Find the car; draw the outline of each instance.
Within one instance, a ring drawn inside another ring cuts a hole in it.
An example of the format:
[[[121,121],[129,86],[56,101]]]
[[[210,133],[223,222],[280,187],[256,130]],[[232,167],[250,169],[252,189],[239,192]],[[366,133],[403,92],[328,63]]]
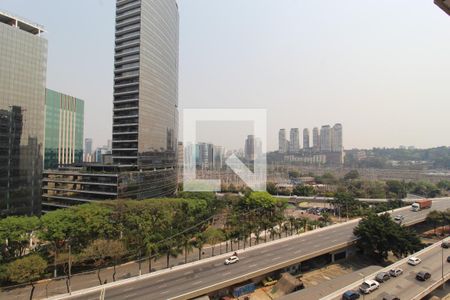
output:
[[[375,280],[380,283],[382,283],[390,279],[390,274],[387,272],[381,272],[376,275]]]
[[[360,294],[358,292],[351,290],[349,290],[345,292],[342,296],[342,300],[355,300],[360,298]]]
[[[391,269],[389,272],[390,276],[392,277],[396,277],[400,276],[403,272],[404,271],[400,268],[393,268],[395,269]]]
[[[361,292],[365,294],[368,294],[377,289],[378,289],[380,284],[377,281],[373,280],[367,280],[363,282],[359,289],[360,289]]]
[[[271,277],[267,277],[262,281],[263,285],[264,286],[266,287],[274,285],[277,283],[277,280],[276,280]]]
[[[386,295],[381,299],[386,300],[399,300],[401,299],[397,296],[393,295]]]
[[[239,260],[238,256],[233,255],[233,256],[230,257],[225,260],[224,264],[227,265],[233,264],[239,262]]]
[[[450,241],[443,241],[441,245],[441,247],[446,249],[450,247]]]
[[[447,262],[450,262],[450,256],[447,257]]]
[[[420,281],[425,281],[429,279],[430,279],[431,275],[429,272],[423,271],[421,271],[416,274],[416,279]]]
[[[396,215],[394,218],[395,221],[403,221],[405,217],[402,215]]]
[[[411,257],[409,258],[407,263],[410,265],[415,266],[421,263],[421,259],[420,259],[416,257]]]

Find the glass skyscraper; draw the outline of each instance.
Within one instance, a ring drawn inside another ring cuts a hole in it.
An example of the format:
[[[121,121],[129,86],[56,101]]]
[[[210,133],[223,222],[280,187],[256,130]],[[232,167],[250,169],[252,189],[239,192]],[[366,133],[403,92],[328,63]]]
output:
[[[56,170],[48,170],[44,172],[43,187],[44,211],[99,200],[127,198],[138,199],[167,196],[175,193],[177,184],[178,90],[178,54],[179,22],[178,7],[175,0],[117,0],[116,5],[114,80],[114,88],[112,146],[112,154],[113,164],[102,163],[67,166]]]
[[[150,1],[132,0],[118,0],[116,12],[116,26],[113,130],[113,143],[112,152],[114,164],[135,165],[140,170],[156,170],[163,175],[153,186],[142,190],[142,196],[163,195],[175,192],[176,182],[178,119],[178,58],[179,22],[178,7],[175,0],[154,0]]]
[[[83,160],[83,145],[84,123],[84,101],[80,99],[48,89],[46,90],[45,111],[45,134],[44,169],[55,169],[59,166],[82,162]]]
[[[44,112],[46,75],[47,55],[47,41],[40,35],[43,31],[42,27],[0,11],[0,217],[15,214],[40,214],[41,204],[41,180],[43,164]]]
[[[151,1],[129,0],[117,0],[116,25],[115,69],[113,132],[113,158],[115,163],[138,165],[140,169],[174,167],[176,163],[176,155],[178,116],[178,35],[179,20],[176,0],[155,0]]]

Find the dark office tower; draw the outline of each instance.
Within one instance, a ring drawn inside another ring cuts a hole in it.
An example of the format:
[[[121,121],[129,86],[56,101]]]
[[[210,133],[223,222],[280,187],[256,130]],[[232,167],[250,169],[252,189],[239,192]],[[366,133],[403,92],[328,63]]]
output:
[[[40,192],[43,163],[43,151],[45,87],[46,82],[47,42],[41,35],[43,28],[0,11],[0,218],[9,215],[40,214],[41,197]]]
[[[154,0],[150,1],[136,0],[118,0],[116,12],[116,29],[115,60],[113,134],[112,153],[114,165],[134,165],[140,170],[154,170],[159,172],[158,180],[147,184],[161,187],[158,191],[143,193],[142,196],[157,196],[175,192],[176,182],[178,120],[178,65],[179,23],[178,7],[175,0]]]
[[[128,165],[137,165],[139,169],[176,168],[176,154],[178,119],[178,32],[179,23],[178,8],[175,0],[154,0],[150,1],[136,0],[118,0],[116,14],[116,31],[113,128],[113,160],[115,164]]]
[[[310,147],[310,137],[309,130],[308,128],[304,128],[303,133],[303,149],[309,149]]]

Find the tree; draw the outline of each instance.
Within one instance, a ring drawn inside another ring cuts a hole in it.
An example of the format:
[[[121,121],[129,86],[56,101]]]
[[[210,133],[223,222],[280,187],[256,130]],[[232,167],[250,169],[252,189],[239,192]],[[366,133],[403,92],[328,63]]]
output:
[[[405,198],[407,195],[407,188],[405,182],[396,180],[389,180],[387,181],[386,182],[386,193],[388,197],[388,198],[401,199]]]
[[[331,216],[328,212],[324,212],[321,214],[320,221],[324,222],[325,225],[328,225],[331,221]]]
[[[267,182],[266,187],[267,192],[272,195],[277,195],[277,191],[276,184],[272,182]]]
[[[355,180],[360,178],[360,175],[358,171],[356,170],[352,170],[350,171],[344,175],[344,180],[346,181]]]
[[[80,223],[73,209],[60,209],[48,213],[42,216],[41,219],[42,228],[38,233],[38,237],[42,240],[48,241],[53,247],[54,271],[54,275],[56,278],[57,268],[57,258],[58,254],[69,242],[77,248],[80,248],[81,241],[79,231],[85,225]]]
[[[80,258],[85,261],[92,261],[97,270],[97,275],[100,285],[102,284],[101,275],[100,277],[101,268],[105,265],[107,261],[112,259],[114,266],[114,271],[113,278],[115,281],[115,266],[118,259],[126,254],[126,249],[121,241],[113,240],[95,240],[88,245],[81,253]]]
[[[194,241],[194,245],[198,250],[198,259],[201,260],[202,254],[202,252],[203,248],[207,241],[204,233],[200,232],[195,235]]]
[[[434,231],[435,236],[437,227],[445,224],[445,218],[443,213],[439,211],[434,210],[429,213],[428,214],[426,218],[426,222],[433,225]]]
[[[402,257],[415,252],[421,249],[422,245],[418,236],[407,228],[399,225],[393,221],[389,214],[378,215],[373,213],[371,213],[362,219],[354,230],[354,234],[358,237],[357,246],[363,252],[379,260],[387,259],[389,251],[392,251],[395,256]]]
[[[212,256],[214,256],[215,245],[220,242],[224,241],[225,240],[225,236],[222,230],[211,226],[204,232],[207,243],[211,245],[212,247]]]
[[[353,216],[355,216],[359,214],[359,209],[363,204],[359,201],[354,198],[350,193],[346,192],[337,192],[334,199],[330,201],[330,204],[334,206],[334,208],[338,210],[340,214],[344,213],[345,214],[347,218]]]
[[[40,256],[36,254],[33,254],[16,260],[8,264],[6,268],[6,277],[11,281],[17,283],[30,283],[32,287],[29,299],[32,300],[34,292],[35,289],[34,282],[40,279],[44,275],[47,268],[47,262]]]
[[[299,184],[294,187],[293,194],[299,196],[313,196],[315,191],[314,189],[315,188],[309,185]]]
[[[30,240],[33,234],[39,227],[39,219],[36,217],[22,217],[12,216],[0,220],[0,258],[5,258],[20,257],[24,255],[30,244]]]

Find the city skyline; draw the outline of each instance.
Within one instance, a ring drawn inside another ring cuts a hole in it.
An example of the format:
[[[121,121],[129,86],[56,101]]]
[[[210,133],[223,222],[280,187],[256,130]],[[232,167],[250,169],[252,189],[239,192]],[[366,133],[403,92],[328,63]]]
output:
[[[252,25],[245,21],[255,6],[255,1],[244,4],[233,1],[188,1],[179,2],[181,23],[180,48],[180,108],[221,106],[268,108],[269,137],[275,136],[279,127],[294,127],[295,115],[302,115],[304,127],[311,127],[310,124],[335,123],[338,119],[346,124],[348,148],[397,147],[401,145],[412,145],[423,148],[450,144],[445,134],[450,128],[444,114],[448,106],[444,83],[450,68],[444,54],[450,47],[450,42],[444,38],[449,33],[447,16],[432,3],[408,3],[409,13],[404,13],[405,0],[394,3],[363,4],[354,1],[345,9],[335,4],[285,2],[281,5],[267,1],[257,2],[260,15]],[[5,0],[1,8],[44,24],[48,30],[46,36],[49,40],[48,87],[79,96],[86,100],[86,137],[92,137],[98,147],[110,139],[112,111],[112,70],[114,33],[111,21],[114,17],[114,1],[80,1],[62,4],[44,0],[38,4],[28,0]],[[79,19],[81,14],[97,20],[96,27],[69,21]],[[241,9],[234,17],[234,22],[227,23],[225,17],[237,7]],[[379,15],[390,15],[381,26],[376,26]],[[268,150],[277,149],[277,140],[270,138]],[[265,72],[259,72],[258,64],[267,59]],[[71,10],[71,15],[51,14],[59,10]],[[93,63],[97,66],[88,75],[83,71]],[[233,77],[233,69],[239,65],[241,75]],[[303,29],[321,23],[316,30],[310,32]],[[70,73],[65,70],[63,60],[73,67]],[[275,26],[270,30],[263,26],[265,21]],[[215,53],[222,60],[216,61],[208,53]],[[286,111],[279,101],[292,107]],[[282,87],[282,92],[275,97],[274,91]],[[245,44],[240,43],[249,36],[253,37]],[[248,84],[242,86],[243,78],[248,78]],[[355,83],[351,91],[345,86]],[[95,50],[85,45],[96,44]],[[380,75],[389,69],[389,76]],[[98,115],[99,107],[103,107],[102,114]],[[273,40],[272,46],[264,40]],[[334,47],[325,47],[324,42]],[[358,16],[365,14],[365,20]],[[222,34],[214,36],[214,31]],[[209,22],[208,28],[202,25]],[[253,53],[256,47],[261,50]]]

